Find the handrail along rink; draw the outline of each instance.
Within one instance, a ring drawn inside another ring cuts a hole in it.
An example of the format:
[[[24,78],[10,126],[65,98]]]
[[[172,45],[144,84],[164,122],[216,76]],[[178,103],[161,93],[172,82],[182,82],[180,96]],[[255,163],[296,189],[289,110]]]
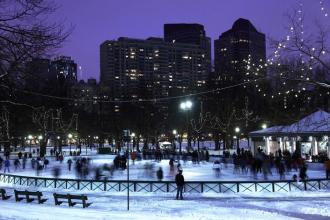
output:
[[[0,183],[9,184],[13,186],[19,186],[56,189],[64,189],[76,191],[100,191],[119,192],[126,191],[128,187],[131,192],[152,192],[171,193],[176,191],[176,186],[175,181],[139,180],[131,180],[128,185],[126,180],[96,180],[74,179],[59,178],[39,177],[34,177],[0,173]],[[268,180],[224,181],[185,181],[184,190],[187,193],[238,193],[245,192],[249,193],[258,192],[279,192],[302,191],[307,191],[330,190],[330,179],[309,179],[304,181],[299,182],[291,180]]]

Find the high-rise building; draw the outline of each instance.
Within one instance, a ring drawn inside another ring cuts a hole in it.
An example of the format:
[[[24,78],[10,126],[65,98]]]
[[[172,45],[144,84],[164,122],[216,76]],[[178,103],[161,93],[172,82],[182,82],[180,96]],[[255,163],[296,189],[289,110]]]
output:
[[[215,47],[215,74],[223,80],[233,82],[242,82],[242,80],[261,75],[267,72],[262,68],[266,61],[266,51],[265,34],[259,32],[249,20],[241,18],[235,21],[231,29],[221,34],[219,38],[214,41]]]
[[[125,38],[119,38],[118,40],[106,41],[100,45],[100,54],[101,76],[100,81],[103,87],[109,87],[110,91],[110,96],[115,99],[130,99],[151,98],[164,97],[168,96],[170,91],[183,94],[195,91],[204,86],[209,73],[208,69],[209,61],[205,50],[195,44],[166,42],[160,38],[149,38],[144,40]]]
[[[209,62],[208,71],[211,71],[211,40],[210,38],[206,36],[206,33],[204,29],[204,26],[200,24],[180,23],[177,23],[173,24],[165,24],[164,27],[164,40],[167,42],[178,43],[182,43],[198,45],[201,49],[205,50],[206,58],[207,58],[207,62]]]
[[[45,92],[45,89],[49,88],[49,86],[53,81],[56,77],[54,78],[51,73],[50,68],[51,68],[50,63],[50,59],[40,58],[36,58],[28,62],[26,66],[27,76],[25,80],[25,88],[29,90],[41,92]]]
[[[77,65],[71,57],[64,56],[60,56],[55,58],[55,59],[51,61],[51,68],[50,70],[52,75],[57,77],[56,78],[56,92],[58,96],[61,96],[66,97],[71,96],[71,87],[77,83]]]
[[[59,78],[64,78],[67,82],[76,83],[77,81],[77,65],[71,57],[65,56],[58,56],[60,57],[56,57],[52,62],[51,60],[51,69],[52,73],[56,75],[58,79]]]
[[[100,98],[99,95],[98,85],[96,79],[92,78],[88,78],[87,82],[81,80],[73,86],[72,85],[71,92],[71,98],[75,99],[74,105],[75,109],[89,113],[94,113],[98,114],[99,108],[98,102]]]

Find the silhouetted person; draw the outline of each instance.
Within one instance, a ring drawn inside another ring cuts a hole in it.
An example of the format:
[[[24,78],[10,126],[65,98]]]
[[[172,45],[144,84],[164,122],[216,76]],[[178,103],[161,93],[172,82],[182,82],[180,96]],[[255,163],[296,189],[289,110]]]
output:
[[[10,163],[9,159],[6,159],[4,163],[5,168],[4,169],[4,173],[6,173],[6,171],[10,172],[9,167],[10,167]]]
[[[54,167],[53,170],[53,174],[54,178],[58,178],[60,175],[60,168],[58,167]]]
[[[156,174],[157,174],[157,179],[160,181],[162,181],[163,177],[163,171],[161,167],[159,167],[159,168]]]
[[[181,194],[183,194],[184,180],[184,176],[182,174],[182,170],[179,170],[179,173],[176,175],[175,179],[177,187],[177,190],[176,199],[179,199],[179,195],[180,197],[181,201],[183,199],[183,195]]]
[[[67,162],[68,164],[68,170],[71,171],[72,161],[70,158]]]
[[[301,167],[299,175],[301,181],[305,181],[307,178],[307,167],[304,165],[305,166]]]
[[[329,179],[330,177],[330,162],[329,158],[326,162],[325,160],[325,164],[326,178]]]

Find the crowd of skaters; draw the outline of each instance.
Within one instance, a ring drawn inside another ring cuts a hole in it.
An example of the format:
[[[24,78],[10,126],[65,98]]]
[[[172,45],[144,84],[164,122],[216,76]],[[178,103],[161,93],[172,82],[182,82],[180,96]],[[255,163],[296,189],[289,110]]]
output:
[[[271,175],[278,174],[280,179],[306,180],[308,178],[307,173],[307,165],[303,158],[301,158],[297,152],[291,153],[287,151],[282,152],[280,149],[274,154],[267,155],[259,148],[254,156],[249,150],[240,149],[235,153],[229,156],[229,152],[225,152],[224,156],[219,160],[215,160],[213,166],[216,178],[221,178],[221,170],[225,169],[229,169],[227,164],[232,161],[233,167],[233,173],[239,175],[250,175],[256,179],[261,175],[266,181]],[[74,171],[77,177],[83,179],[90,178],[100,180],[112,178],[114,171],[127,169],[127,152],[119,154],[114,158],[113,163],[101,165],[96,167],[91,165],[91,159],[87,157],[81,157],[79,152],[73,151],[66,161],[68,172]],[[161,149],[144,149],[140,154],[136,151],[130,153],[130,157],[133,163],[137,160],[148,160],[152,159],[158,162],[164,159],[169,159],[169,173],[166,177],[174,177],[180,171],[179,166],[181,161],[185,164],[187,160],[191,160],[193,164],[199,163],[202,161],[209,161],[210,156],[206,149],[199,151],[195,150],[190,152],[183,151],[181,155],[177,152],[166,149]],[[35,152],[30,153],[24,152],[19,152],[14,160],[9,160],[9,153],[4,153],[4,158],[0,157],[0,167],[5,173],[25,169],[29,161],[33,170],[36,170],[37,176],[48,167],[50,161],[45,157],[31,157]],[[146,176],[160,180],[165,176],[161,167],[156,172],[155,167],[152,163],[145,162],[144,167]],[[64,162],[65,153],[51,150],[50,154],[60,163]],[[53,176],[58,178],[61,174],[61,166],[53,166]],[[325,162],[326,177],[330,179],[330,161]],[[178,164],[176,169],[174,169],[174,161]],[[291,171],[295,171],[297,174],[292,175]]]
[[[307,173],[307,166],[306,161],[296,152],[291,154],[288,150],[283,152],[280,150],[276,151],[276,153],[267,155],[263,150],[259,148],[254,156],[251,151],[241,149],[232,155],[233,170],[233,174],[246,175],[251,174],[255,180],[258,178],[258,174],[262,175],[264,180],[268,180],[268,177],[275,174],[279,175],[280,180],[286,179],[286,175],[289,175],[291,171],[299,172],[299,177],[295,174],[288,179],[299,180],[305,180],[308,178]],[[214,172],[216,177],[221,177],[221,170],[227,168],[229,158],[230,157],[226,156],[222,158],[222,161],[216,160],[213,165]],[[330,162],[329,164],[329,177],[330,175]]]

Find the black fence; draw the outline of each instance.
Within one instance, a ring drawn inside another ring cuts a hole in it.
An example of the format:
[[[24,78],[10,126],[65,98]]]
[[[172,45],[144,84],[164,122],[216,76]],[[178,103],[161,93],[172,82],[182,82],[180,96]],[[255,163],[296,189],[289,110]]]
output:
[[[184,187],[184,191],[190,193],[228,193],[251,192],[279,192],[302,191],[309,191],[326,190],[330,189],[330,180],[326,179],[310,179],[305,181],[299,182],[289,180],[271,181],[187,181]],[[113,180],[99,181],[89,180],[67,179],[60,179],[40,177],[32,177],[4,174],[0,174],[0,182],[10,184],[14,186],[35,187],[59,189],[66,189],[80,191],[78,190],[99,191],[111,191],[116,192],[127,191],[128,184],[126,180]],[[129,182],[129,190],[132,192],[157,192],[168,193],[176,191],[176,185],[174,181],[147,181],[133,180]]]

